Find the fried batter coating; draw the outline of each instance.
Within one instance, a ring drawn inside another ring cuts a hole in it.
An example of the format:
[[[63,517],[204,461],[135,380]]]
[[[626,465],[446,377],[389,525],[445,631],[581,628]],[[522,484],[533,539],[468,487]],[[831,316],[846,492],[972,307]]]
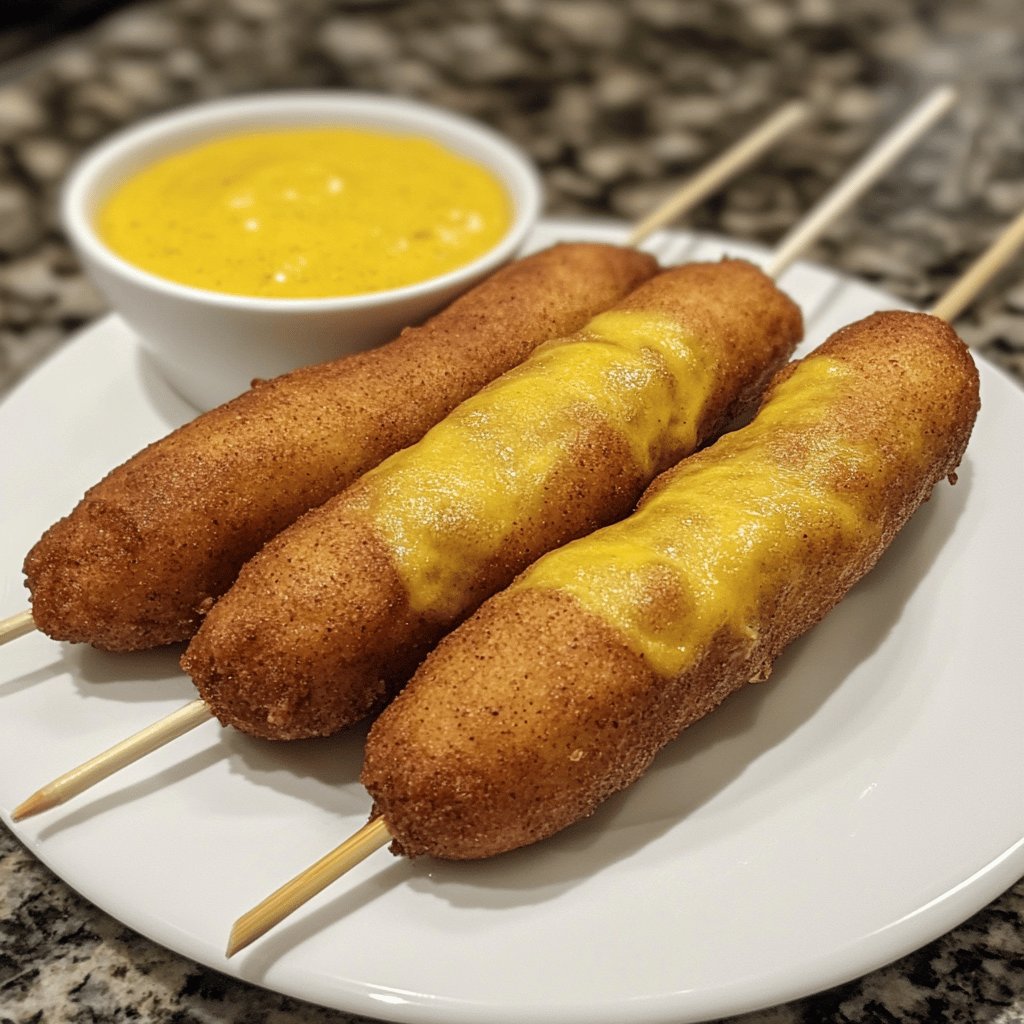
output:
[[[942,479],[952,476],[964,453],[979,406],[977,371],[965,347],[945,322],[924,314],[893,312],[874,315],[835,334],[816,353],[780,372],[754,421],[657,478],[633,516],[542,558],[442,642],[370,730],[362,779],[396,841],[395,852],[459,860],[487,857],[540,840],[591,814],[604,799],[642,776],[659,749],[741,686],[766,678],[773,661],[791,641],[817,623],[874,564],[898,531]]]
[[[281,533],[244,567],[232,589],[214,607],[181,662],[220,721],[255,735],[278,740],[332,734],[375,710],[402,684],[437,640],[542,553],[626,514],[654,476],[721,430],[790,355],[802,332],[800,311],[762,272],[744,261],[684,266],[658,275],[570,338],[544,345],[530,359],[461,405],[417,444],[387,460],[343,493]]]
[[[261,382],[240,397],[205,414],[142,451],[88,491],[74,511],[48,530],[27,556],[24,569],[36,626],[51,637],[118,651],[139,650],[189,638],[212,603],[231,585],[243,563],[276,533],[341,490],[392,453],[412,443],[465,398],[527,356],[538,343],[574,330],[657,271],[655,259],[632,249],[585,243],[559,245],[506,266],[421,326],[405,330],[397,339],[379,348]]]

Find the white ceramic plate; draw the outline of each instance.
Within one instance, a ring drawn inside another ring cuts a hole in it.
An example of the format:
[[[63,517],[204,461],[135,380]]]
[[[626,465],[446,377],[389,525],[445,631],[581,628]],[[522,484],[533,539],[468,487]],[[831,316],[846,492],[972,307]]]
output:
[[[166,946],[238,978],[331,1007],[397,1021],[483,1024],[673,1022],[727,1015],[799,997],[865,973],[951,929],[1024,875],[1024,774],[1020,769],[1024,708],[1018,657],[1021,616],[1024,400],[1014,384],[983,364],[983,409],[956,488],[940,487],[869,576],[826,621],[782,656],[770,683],[742,691],[662,754],[647,777],[584,823],[530,849],[478,864],[409,863],[379,852],[256,945],[229,962],[222,953],[233,919],[364,822],[368,799],[357,782],[363,734],[293,744],[269,745],[208,724],[56,811],[12,827],[33,852],[83,895],[126,924]],[[192,414],[165,385],[120,322],[110,317],[85,332],[21,386],[0,409],[3,439],[0,616],[25,607],[19,563],[39,534],[109,468]],[[30,635],[0,652],[0,804],[5,814],[37,786],[193,697],[171,651],[116,657]],[[819,268],[797,265],[781,282],[805,307],[810,346],[846,322],[900,301]],[[718,257],[722,243],[672,233],[652,246],[670,259]],[[538,247],[560,237],[620,239],[618,228],[549,221],[533,239]],[[749,246],[727,243],[727,252],[759,257]]]

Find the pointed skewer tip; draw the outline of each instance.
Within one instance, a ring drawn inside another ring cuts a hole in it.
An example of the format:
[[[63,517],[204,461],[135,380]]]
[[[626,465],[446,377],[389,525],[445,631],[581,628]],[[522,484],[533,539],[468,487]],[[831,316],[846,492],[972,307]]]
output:
[[[241,930],[238,921],[231,930],[227,947],[225,953],[225,957],[229,959],[252,942],[256,937],[256,935],[251,935],[247,937],[241,934]]]
[[[17,822],[50,809],[58,805],[61,801],[53,797],[45,788],[34,793],[13,810],[11,816],[13,821]]]
[[[274,927],[327,886],[375,851],[391,842],[392,836],[383,818],[378,817],[370,820],[336,848],[269,895],[260,903],[238,918],[231,929],[226,954],[229,958]]]
[[[114,746],[56,778],[34,793],[15,810],[12,816],[15,821],[60,805],[123,768],[175,739],[213,717],[213,713],[203,700],[197,699],[187,704]]]

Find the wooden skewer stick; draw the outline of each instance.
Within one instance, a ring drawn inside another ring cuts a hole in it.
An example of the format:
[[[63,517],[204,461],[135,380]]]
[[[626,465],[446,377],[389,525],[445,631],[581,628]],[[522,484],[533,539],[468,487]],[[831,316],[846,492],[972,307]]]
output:
[[[212,713],[204,700],[196,699],[157,722],[150,725],[128,738],[66,773],[37,791],[15,809],[12,814],[13,820],[18,821],[59,805],[125,766],[212,718]]]
[[[33,631],[35,627],[31,611],[27,609],[0,620],[0,645]]]
[[[969,268],[934,304],[931,311],[934,316],[950,321],[956,319],[984,287],[1010,260],[1024,244],[1024,211],[1022,211]]]
[[[779,274],[842,212],[897,160],[922,133],[947,110],[952,98],[945,89],[939,90],[920,105],[876,146],[851,172],[852,182],[845,180],[801,221],[790,236],[800,242],[783,240],[783,260],[777,254],[770,264],[770,273]],[[230,957],[283,920],[346,871],[393,839],[383,818],[378,818],[356,832],[333,851],[298,875],[236,921],[231,932],[226,955]]]
[[[212,717],[207,708],[204,715],[200,710],[206,705],[198,699],[46,785],[17,808],[12,816],[17,820],[51,809]],[[805,104],[793,102],[780,109],[760,127],[684,185],[678,194],[656,210],[633,231],[629,244],[634,244],[654,230],[690,209],[750,162],[753,158],[803,119],[808,112]],[[17,620],[22,633],[30,631],[33,627],[30,610],[0,622],[0,643],[20,633],[4,634],[4,626]]]
[[[802,101],[791,101],[780,108],[764,122],[684,183],[679,189],[635,226],[626,241],[625,245],[637,245],[655,231],[666,226],[689,211],[741,171],[808,116],[810,107]],[[30,609],[0,620],[0,646],[35,629]]]
[[[288,915],[368,856],[391,841],[391,835],[382,818],[376,818],[365,825],[332,851],[281,887],[236,921],[231,932],[226,952],[229,958],[258,938]]]
[[[637,245],[655,231],[669,224],[696,206],[751,163],[787,133],[807,118],[810,108],[804,101],[791,101],[780,108],[757,128],[740,140],[691,178],[677,191],[636,225],[626,240],[626,245]]]
[[[29,608],[1,620],[0,621],[0,646],[6,643],[35,630],[36,626]]]
[[[946,114],[956,100],[956,91],[947,85],[935,89],[881,139],[843,178],[777,245],[773,257],[764,270],[770,277],[777,278],[833,223],[913,145],[925,131]]]

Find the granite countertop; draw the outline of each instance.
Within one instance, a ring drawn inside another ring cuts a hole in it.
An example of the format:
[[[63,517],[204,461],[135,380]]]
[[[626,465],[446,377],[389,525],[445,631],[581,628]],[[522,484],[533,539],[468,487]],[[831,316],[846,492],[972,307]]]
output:
[[[953,0],[933,7],[909,0],[679,0],[458,0],[445,4],[376,0],[170,0],[127,6],[81,34],[0,72],[0,392],[105,309],[68,250],[55,217],[58,188],[73,159],[87,145],[149,113],[203,98],[261,89],[333,85],[417,96],[489,122],[529,150],[544,171],[549,212],[636,218],[694,168],[789,96],[805,95],[821,104],[822,114],[689,218],[693,227],[772,244],[875,136],[933,84],[955,79],[963,92],[958,110],[817,246],[814,258],[872,281],[913,303],[926,304],[960,273],[1024,202],[1024,23],[1017,0]],[[0,1022],[123,1021],[306,1024],[357,1020],[253,988],[167,952],[95,909],[49,873],[5,829],[0,831]],[[783,1024],[877,1020],[1024,1022],[1024,881],[953,932],[864,979],[743,1020]],[[985,357],[1024,381],[1024,260],[1018,259],[958,323],[962,335]]]

